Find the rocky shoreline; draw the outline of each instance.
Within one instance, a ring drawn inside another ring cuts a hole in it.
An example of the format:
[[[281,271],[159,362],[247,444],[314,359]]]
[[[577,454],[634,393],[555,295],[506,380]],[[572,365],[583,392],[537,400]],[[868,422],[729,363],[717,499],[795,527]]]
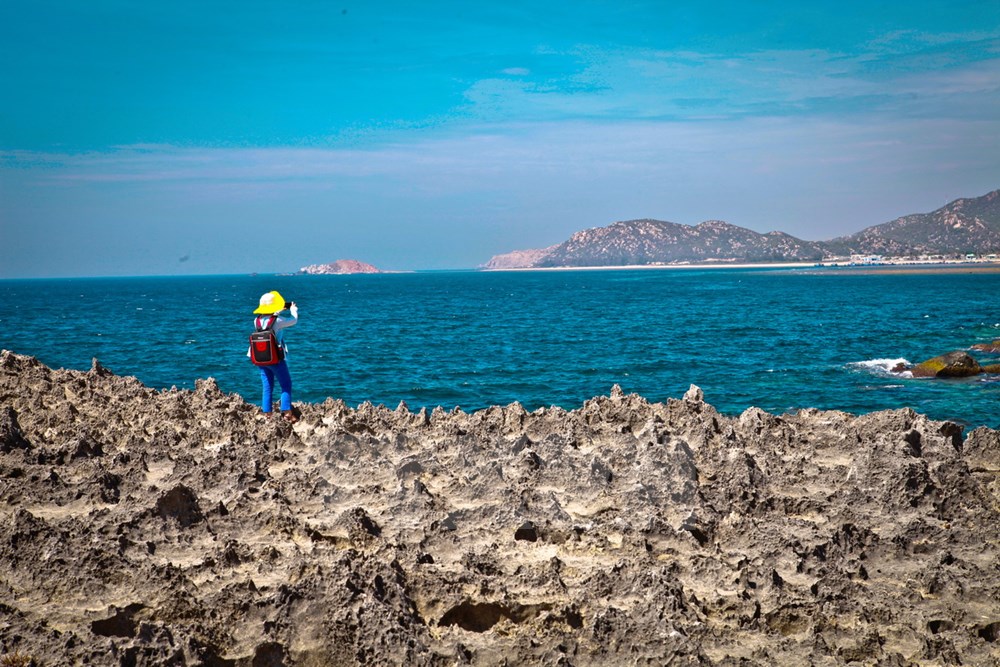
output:
[[[933,421],[906,409],[863,415],[811,410],[776,417],[753,407],[737,417],[720,415],[694,386],[683,398],[655,404],[616,389],[571,411],[554,408],[527,412],[517,404],[470,413],[347,406],[336,400],[298,406],[303,416],[295,426],[263,417],[257,408],[205,379],[192,391],[156,391],[97,364],[88,372],[50,369],[31,357],[0,353],[0,659],[6,665],[612,665],[986,665],[1000,662],[1000,431]]]

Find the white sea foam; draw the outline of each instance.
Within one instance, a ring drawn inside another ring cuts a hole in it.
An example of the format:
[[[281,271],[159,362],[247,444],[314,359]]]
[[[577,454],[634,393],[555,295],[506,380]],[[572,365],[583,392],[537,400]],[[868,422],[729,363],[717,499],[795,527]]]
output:
[[[881,375],[892,375],[898,377],[912,377],[911,371],[904,371],[900,373],[894,373],[893,369],[900,364],[907,366],[911,364],[904,358],[896,358],[892,359],[886,358],[879,358],[848,364],[850,366],[863,371]]]

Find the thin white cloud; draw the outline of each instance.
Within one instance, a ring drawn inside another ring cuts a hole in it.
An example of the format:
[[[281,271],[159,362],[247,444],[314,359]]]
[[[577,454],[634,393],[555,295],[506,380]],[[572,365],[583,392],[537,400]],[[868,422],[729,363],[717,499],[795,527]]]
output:
[[[558,56],[576,61],[576,68],[546,77],[537,71],[530,79],[488,78],[477,81],[466,90],[466,116],[483,120],[636,119],[695,119],[712,117],[867,114],[879,110],[895,114],[903,110],[944,118],[968,115],[966,109],[959,109],[944,96],[958,92],[982,96],[981,108],[995,107],[1000,70],[1000,41],[990,34],[934,35],[912,32],[885,35],[859,52],[837,52],[820,49],[796,50],[760,50],[735,54],[660,49],[584,46]]]
[[[484,127],[472,134],[413,139],[370,149],[126,147],[103,153],[58,154],[21,151],[4,153],[0,162],[10,173],[19,172],[19,182],[41,184],[52,197],[62,188],[120,188],[195,197],[235,198],[282,198],[294,193],[335,193],[338,201],[352,200],[355,206],[368,197],[409,203],[410,207],[457,211],[455,202],[506,197],[526,216],[541,197],[580,196],[582,201],[602,201],[602,210],[617,218],[628,211],[690,223],[713,217],[729,217],[733,223],[820,237],[808,227],[842,224],[844,211],[864,206],[850,203],[885,190],[898,190],[898,199],[922,198],[933,180],[930,192],[946,192],[964,182],[969,187],[955,196],[979,194],[999,186],[996,157],[1000,150],[1000,121],[868,119],[864,121],[753,119],[723,122],[537,123]],[[808,203],[808,197],[842,202],[824,211]],[[786,206],[789,196],[804,198],[796,211]],[[947,166],[940,161],[941,154],[950,156]],[[768,201],[775,202],[775,209],[768,213]]]

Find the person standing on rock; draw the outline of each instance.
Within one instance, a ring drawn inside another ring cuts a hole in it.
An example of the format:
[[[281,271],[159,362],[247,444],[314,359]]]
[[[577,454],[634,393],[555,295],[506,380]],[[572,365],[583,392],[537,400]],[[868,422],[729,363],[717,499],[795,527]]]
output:
[[[263,364],[251,354],[252,350],[248,350],[248,355],[259,368],[262,384],[262,396],[261,407],[266,416],[272,414],[272,400],[276,376],[281,387],[280,406],[282,414],[287,421],[294,423],[299,420],[291,404],[292,381],[286,361],[287,349],[284,340],[284,329],[296,325],[298,318],[297,306],[293,301],[287,304],[291,317],[278,316],[286,307],[285,299],[276,291],[270,291],[260,297],[258,308],[252,312],[257,316],[254,320],[255,331],[260,332],[270,329],[274,334],[274,338],[278,348],[277,361]]]

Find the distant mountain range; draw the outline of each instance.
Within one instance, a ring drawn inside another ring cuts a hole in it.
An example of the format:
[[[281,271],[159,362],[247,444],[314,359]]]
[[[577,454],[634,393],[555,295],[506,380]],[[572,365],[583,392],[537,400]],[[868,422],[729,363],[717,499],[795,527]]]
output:
[[[544,249],[515,251],[493,257],[484,267],[489,269],[636,265],[709,262],[773,262],[816,261],[854,254],[901,256],[988,254],[1000,252],[1000,189],[976,198],[959,199],[931,213],[910,215],[829,241],[805,241],[779,231],[763,234],[718,220],[707,221],[693,226],[648,219],[617,222],[609,226],[579,231],[562,243]]]

